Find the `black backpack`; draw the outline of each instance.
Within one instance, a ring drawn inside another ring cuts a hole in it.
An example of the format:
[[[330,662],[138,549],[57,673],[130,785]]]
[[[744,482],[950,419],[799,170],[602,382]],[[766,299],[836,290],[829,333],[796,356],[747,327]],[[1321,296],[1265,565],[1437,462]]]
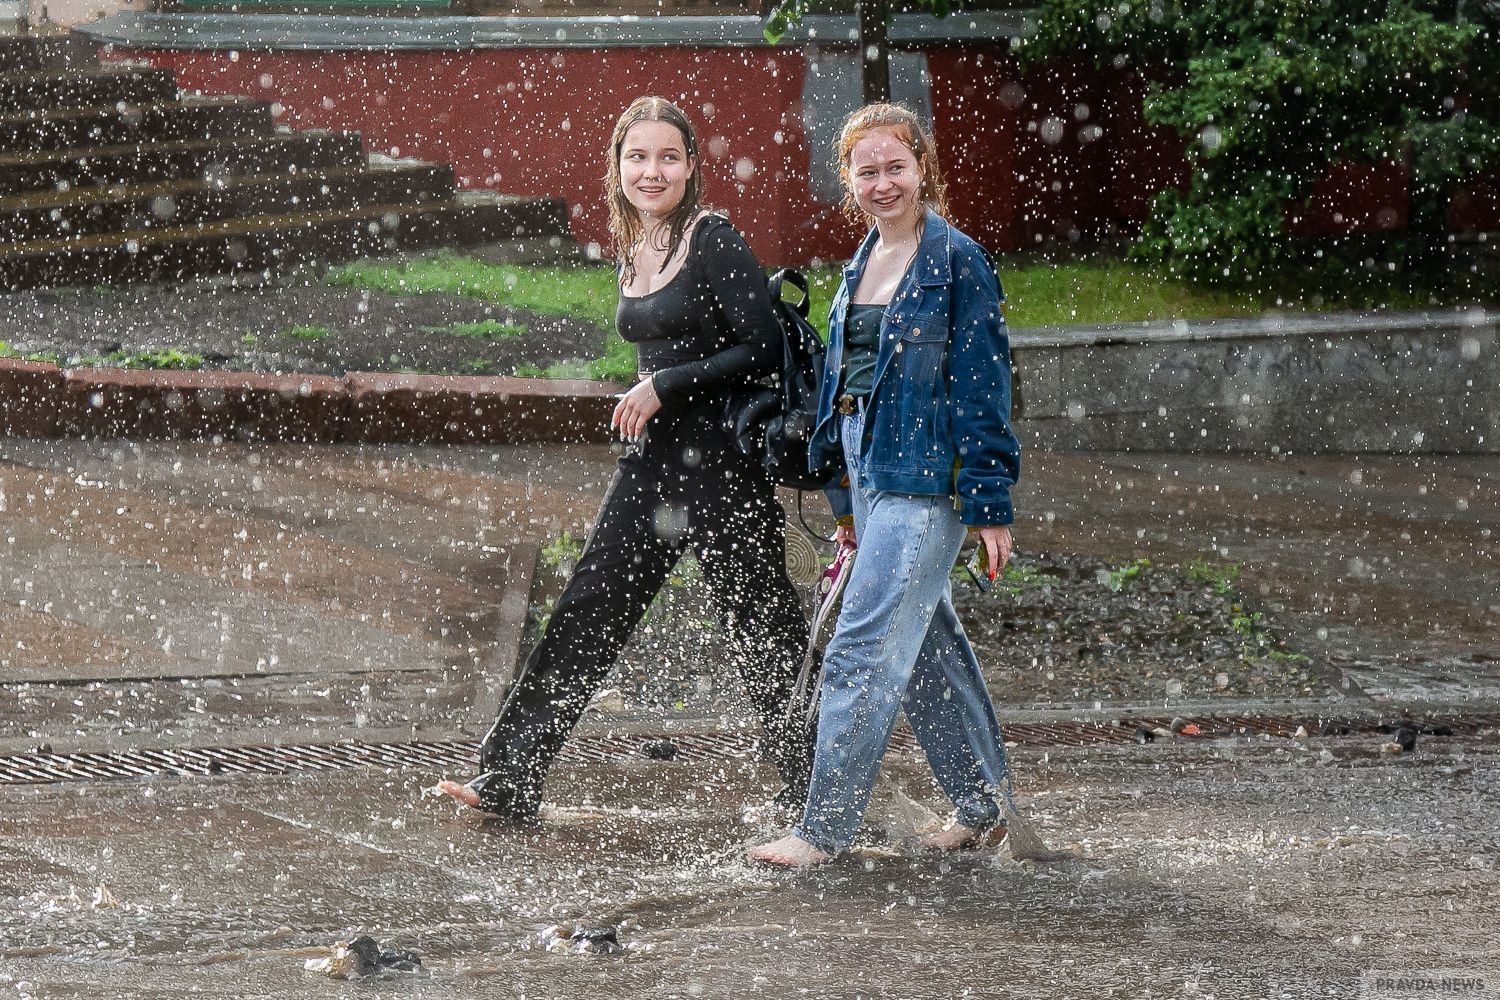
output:
[[[805,490],[824,487],[836,470],[833,466],[811,473],[808,468],[809,446],[816,422],[819,386],[824,370],[825,347],[807,318],[810,304],[809,284],[805,276],[795,269],[781,269],[768,278],[768,289],[782,332],[783,362],[781,371],[732,393],[725,405],[725,425],[738,450],[759,463],[776,484]],[[801,291],[801,301],[794,305],[785,302],[780,292],[786,283]]]

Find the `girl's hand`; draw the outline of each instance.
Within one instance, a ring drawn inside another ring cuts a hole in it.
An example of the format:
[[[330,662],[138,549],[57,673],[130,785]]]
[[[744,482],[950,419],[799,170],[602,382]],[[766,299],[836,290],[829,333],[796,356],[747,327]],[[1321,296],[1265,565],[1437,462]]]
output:
[[[1008,526],[985,526],[970,529],[970,534],[978,539],[979,544],[986,549],[986,564],[989,578],[992,582],[999,573],[1003,571],[1011,556],[1013,547],[1012,535]]]
[[[614,410],[611,420],[611,427],[619,429],[623,436],[629,439],[639,438],[650,419],[661,409],[662,405],[651,378],[639,382],[621,397]]]
[[[855,528],[851,525],[840,525],[836,527],[834,541],[837,548],[856,548],[856,537]]]

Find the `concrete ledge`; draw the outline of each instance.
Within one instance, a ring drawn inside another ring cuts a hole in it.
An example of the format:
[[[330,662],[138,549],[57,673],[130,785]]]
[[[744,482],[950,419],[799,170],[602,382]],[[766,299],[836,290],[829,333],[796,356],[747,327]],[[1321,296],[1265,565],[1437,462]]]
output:
[[[726,16],[701,15],[540,17],[532,16],[391,16],[189,13],[122,11],[77,29],[97,43],[136,48],[265,50],[439,50],[501,48],[588,48],[682,46],[705,48],[769,47],[762,34],[763,19],[748,15]],[[890,28],[891,41],[904,45],[980,44],[989,47],[1026,31],[1027,11],[966,12],[940,19],[926,14],[897,14]],[[857,41],[857,23],[853,16],[811,15],[789,30],[781,45],[847,46]]]
[[[79,368],[63,373],[64,391],[58,419],[59,434],[84,437],[211,438],[249,440],[338,441],[349,392],[341,379],[319,376],[187,371],[183,372]]]
[[[80,368],[63,370],[52,364],[0,358],[0,434],[13,437],[178,438],[300,442],[459,443],[600,442],[609,439],[608,419],[621,386],[596,381],[353,373],[342,379],[318,375]]]
[[[1015,426],[1024,446],[1057,451],[1102,450],[1224,452],[1500,453],[1500,314],[1474,309],[1407,314],[1273,316],[1244,320],[1019,331],[1012,338],[1018,386]],[[604,442],[619,385],[593,381],[351,372],[345,379],[299,375],[78,369],[67,371],[31,362],[0,359],[0,431],[16,436],[187,437],[254,440],[451,443]]]
[[[55,435],[59,401],[63,391],[62,373],[56,365],[13,359],[0,359],[0,434],[21,437],[49,437]]]
[[[529,379],[504,376],[446,376],[355,372],[346,377],[351,393],[348,430],[344,440],[368,442],[479,443],[576,442],[604,440],[619,387],[611,383],[582,380]]]
[[[1021,393],[1015,425],[1024,445],[1054,450],[1228,451],[1268,452],[1493,453],[1500,451],[1500,314],[1471,308],[1448,311],[1367,315],[1349,314],[1270,315],[1245,319],[1017,331],[1011,339]]]

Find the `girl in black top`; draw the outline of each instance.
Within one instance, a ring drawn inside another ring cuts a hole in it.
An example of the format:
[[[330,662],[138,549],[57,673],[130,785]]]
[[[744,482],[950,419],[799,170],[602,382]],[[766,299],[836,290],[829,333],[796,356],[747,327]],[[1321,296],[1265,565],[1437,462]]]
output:
[[[695,131],[679,108],[661,98],[640,98],[623,113],[613,132],[606,189],[621,289],[617,318],[620,335],[638,346],[640,378],[617,405],[612,421],[628,442],[576,569],[480,751],[480,775],[465,784],[440,782],[442,790],[470,807],[520,820],[536,816],[547,769],[678,559],[689,548],[698,558],[711,598],[724,621],[729,647],[764,730],[765,748],[786,783],[777,801],[800,808],[806,794],[812,744],[788,705],[807,643],[807,627],[784,561],[784,514],[766,473],[736,450],[721,424],[727,391],[773,371],[781,362],[781,337],[762,270],[743,239],[726,220],[700,208],[701,176]]]

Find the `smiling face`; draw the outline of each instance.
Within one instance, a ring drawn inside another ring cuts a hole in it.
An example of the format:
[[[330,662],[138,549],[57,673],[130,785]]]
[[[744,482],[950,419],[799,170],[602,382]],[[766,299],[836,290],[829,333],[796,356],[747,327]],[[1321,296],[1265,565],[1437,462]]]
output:
[[[641,121],[630,126],[621,145],[619,167],[621,185],[626,199],[643,216],[664,218],[682,202],[689,179],[697,167],[696,158],[688,154],[682,133],[671,123],[660,121]]]
[[[911,149],[890,130],[882,128],[869,131],[856,142],[850,151],[847,176],[858,208],[881,223],[898,224],[915,221],[921,205],[922,178],[918,162]]]

